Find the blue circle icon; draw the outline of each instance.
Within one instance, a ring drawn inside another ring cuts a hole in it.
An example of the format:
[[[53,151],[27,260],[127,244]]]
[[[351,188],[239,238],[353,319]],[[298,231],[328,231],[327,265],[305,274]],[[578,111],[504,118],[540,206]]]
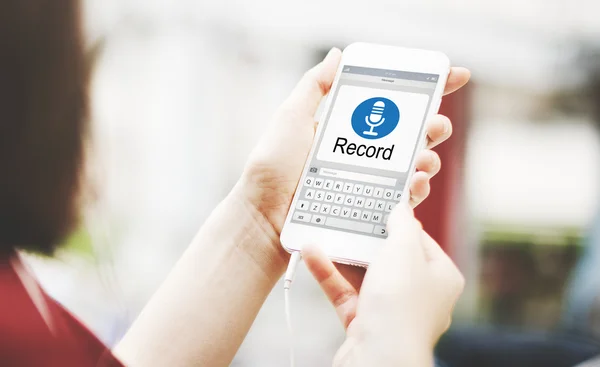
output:
[[[360,136],[366,139],[379,139],[388,135],[397,127],[400,116],[399,110],[395,103],[386,98],[380,97],[374,97],[366,100],[359,104],[353,112],[351,121],[353,130]]]

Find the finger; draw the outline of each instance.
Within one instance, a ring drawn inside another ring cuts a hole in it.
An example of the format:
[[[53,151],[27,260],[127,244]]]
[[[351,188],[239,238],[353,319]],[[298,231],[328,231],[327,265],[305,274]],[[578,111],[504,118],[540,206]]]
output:
[[[427,133],[428,143],[427,148],[430,149],[438,145],[448,139],[452,134],[452,124],[449,118],[445,116],[441,115],[435,115],[428,121],[427,126]]]
[[[423,231],[422,234],[423,239],[422,243],[425,254],[428,261],[434,261],[447,258],[448,257],[444,250],[440,247],[438,243],[425,231]]]
[[[390,292],[394,292],[405,287],[410,283],[417,272],[422,271],[427,263],[420,243],[422,238],[420,233],[422,229],[420,224],[414,217],[412,209],[407,204],[399,204],[391,213],[387,224],[388,236],[383,246],[370,266],[364,281],[369,283],[361,292],[386,294]]]
[[[358,299],[358,293],[354,287],[346,280],[325,254],[316,247],[312,246],[305,246],[302,251],[302,257],[307,267],[333,306],[340,320],[346,329],[355,316]]]
[[[429,234],[422,230],[422,242],[423,248],[427,261],[433,265],[434,265],[434,273],[442,279],[444,280],[446,291],[448,292],[449,302],[454,305],[464,289],[465,283],[464,277],[454,262],[450,257]]]
[[[446,302],[453,308],[464,289],[465,283],[465,278],[451,258],[446,253],[424,230],[422,234],[423,239],[422,243],[424,252],[431,270],[431,275],[439,280],[439,284],[443,286],[441,290],[445,294]]]
[[[451,283],[448,287],[450,291],[455,290],[454,294],[457,298],[464,288],[465,280],[462,274],[454,262],[450,257],[428,233],[422,230],[422,243],[427,262],[440,264],[437,268],[445,280]]]
[[[421,150],[417,155],[415,164],[417,171],[427,173],[428,177],[430,178],[436,175],[440,171],[441,167],[441,160],[439,156],[436,152],[429,150]]]
[[[341,51],[336,48],[332,48],[322,62],[306,72],[300,81],[296,86],[284,104],[285,106],[308,116],[313,117],[318,107],[321,100],[329,91],[335,77],[337,68],[341,59]]]
[[[388,239],[385,247],[402,248],[401,252],[409,252],[408,256],[402,256],[403,260],[410,261],[409,258],[416,256],[423,257],[423,252],[420,243],[422,239],[420,233],[422,230],[421,223],[415,219],[413,209],[405,204],[399,204],[391,213],[387,223]]]
[[[438,289],[440,306],[446,304],[449,308],[448,319],[448,323],[447,327],[439,332],[445,332],[451,323],[453,311],[460,296],[464,290],[465,280],[463,276],[454,262],[430,235],[422,230],[422,244],[426,259],[431,271],[430,274],[433,278],[437,279],[435,283],[441,288]]]
[[[444,95],[446,95],[454,92],[462,87],[469,81],[471,74],[469,70],[463,67],[452,67],[445,86]]]
[[[410,187],[410,198],[409,202],[410,206],[414,208],[427,198],[430,193],[430,189],[429,178],[428,174],[424,172],[416,172],[412,177]]]
[[[367,269],[362,267],[355,266],[336,263],[334,264],[338,270],[343,276],[352,286],[359,294],[362,284]]]

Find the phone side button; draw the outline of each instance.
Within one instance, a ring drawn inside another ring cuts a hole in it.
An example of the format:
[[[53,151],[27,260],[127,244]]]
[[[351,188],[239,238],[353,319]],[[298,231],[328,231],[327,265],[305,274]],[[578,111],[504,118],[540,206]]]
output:
[[[311,214],[299,212],[295,212],[293,215],[293,220],[295,220],[305,222],[310,222],[311,218]]]
[[[374,226],[371,224],[358,222],[336,218],[328,217],[326,222],[326,226],[334,227],[339,229],[352,230],[365,233],[372,233]]]

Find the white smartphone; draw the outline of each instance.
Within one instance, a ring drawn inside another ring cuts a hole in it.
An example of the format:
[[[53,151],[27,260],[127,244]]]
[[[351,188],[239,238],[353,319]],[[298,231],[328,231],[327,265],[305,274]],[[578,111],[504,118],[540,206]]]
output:
[[[409,201],[409,182],[415,170],[415,157],[417,152],[425,147],[426,140],[425,121],[439,109],[450,66],[449,60],[444,53],[354,42],[344,50],[341,62],[321,116],[313,145],[302,174],[281,234],[281,243],[288,252],[300,251],[305,244],[317,244],[333,260],[341,263],[364,266],[369,264],[387,236],[386,225],[388,216],[397,203]]]

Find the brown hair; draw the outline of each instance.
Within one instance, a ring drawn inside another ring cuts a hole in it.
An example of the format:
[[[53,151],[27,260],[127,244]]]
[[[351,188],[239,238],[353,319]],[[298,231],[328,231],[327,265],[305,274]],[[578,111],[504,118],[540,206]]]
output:
[[[83,139],[87,114],[87,73],[83,51],[79,4],[77,0],[1,0],[0,5],[0,255],[8,254],[16,248],[51,254],[59,241],[70,231],[77,220],[77,201],[83,156]]]

